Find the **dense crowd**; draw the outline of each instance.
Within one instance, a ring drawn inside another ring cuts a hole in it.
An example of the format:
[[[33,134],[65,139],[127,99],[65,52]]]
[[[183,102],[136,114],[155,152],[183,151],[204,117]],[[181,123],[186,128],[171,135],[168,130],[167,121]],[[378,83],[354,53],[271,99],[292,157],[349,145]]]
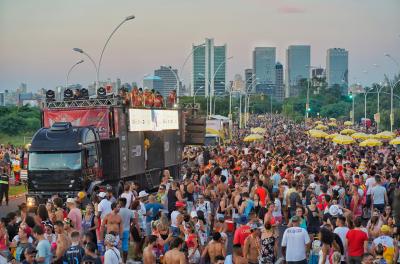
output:
[[[57,196],[38,206],[36,214],[30,214],[23,202],[17,214],[11,213],[0,221],[0,255],[5,259],[13,259],[14,263],[96,263],[115,264],[135,261],[146,264],[161,263],[169,264],[186,263],[266,264],[279,262],[332,264],[343,263],[400,263],[398,250],[400,193],[399,189],[400,155],[396,148],[386,144],[382,147],[362,148],[356,145],[337,145],[327,140],[310,138],[305,132],[307,128],[305,124],[297,124],[281,116],[250,117],[249,127],[261,126],[266,129],[263,142],[243,143],[242,138],[249,133],[249,129],[234,129],[232,144],[209,147],[186,147],[183,154],[184,164],[180,175],[171,175],[167,169],[163,172],[161,182],[156,193],[148,193],[135,183],[126,183],[123,192],[117,196],[109,185],[92,194],[80,191],[75,198],[68,198],[65,202]]]

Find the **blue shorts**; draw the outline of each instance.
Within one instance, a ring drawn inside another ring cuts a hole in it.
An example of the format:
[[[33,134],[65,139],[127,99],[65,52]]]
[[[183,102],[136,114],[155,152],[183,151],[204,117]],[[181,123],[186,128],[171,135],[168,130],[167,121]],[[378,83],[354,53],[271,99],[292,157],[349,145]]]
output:
[[[124,252],[128,252],[129,240],[130,234],[129,230],[125,230],[123,231],[122,240],[122,251]]]

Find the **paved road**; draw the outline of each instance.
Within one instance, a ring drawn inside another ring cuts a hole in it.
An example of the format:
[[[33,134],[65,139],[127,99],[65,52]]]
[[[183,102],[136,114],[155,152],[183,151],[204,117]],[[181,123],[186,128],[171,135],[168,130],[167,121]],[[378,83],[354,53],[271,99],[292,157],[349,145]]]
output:
[[[1,206],[0,207],[0,217],[4,217],[10,212],[19,210],[18,209],[18,205],[25,201],[25,195],[22,196],[17,198],[15,198],[9,201],[9,205],[7,206],[5,205],[5,201],[3,201],[3,205]]]

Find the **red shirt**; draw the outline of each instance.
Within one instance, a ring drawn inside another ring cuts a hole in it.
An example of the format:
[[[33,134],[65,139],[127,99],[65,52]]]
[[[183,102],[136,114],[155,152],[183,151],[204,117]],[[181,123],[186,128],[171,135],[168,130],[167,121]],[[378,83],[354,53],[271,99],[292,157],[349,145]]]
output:
[[[245,225],[244,225],[235,230],[233,244],[238,244],[240,243],[243,248],[246,238],[251,234],[250,227],[251,226]]]
[[[256,192],[258,195],[260,199],[260,202],[262,206],[265,206],[266,191],[265,190],[263,187],[258,187],[256,190]]]
[[[352,229],[347,232],[346,237],[348,244],[348,255],[354,257],[362,256],[364,252],[364,241],[368,241],[368,237],[366,233],[364,231],[356,229]]]

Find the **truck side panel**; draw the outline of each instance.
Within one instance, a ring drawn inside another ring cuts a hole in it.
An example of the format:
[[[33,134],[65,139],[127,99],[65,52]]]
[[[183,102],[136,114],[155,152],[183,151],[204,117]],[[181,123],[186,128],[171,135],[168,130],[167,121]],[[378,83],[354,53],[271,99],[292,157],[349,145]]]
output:
[[[147,169],[164,168],[164,143],[163,132],[145,131],[147,132],[144,132],[145,139],[149,140],[150,145],[147,151]]]
[[[118,138],[112,138],[114,139],[109,139],[101,140],[100,144],[102,153],[103,171],[104,180],[117,180],[121,177],[119,177],[120,173],[120,165],[119,158],[120,160],[119,149],[119,142]]]
[[[181,151],[182,153],[181,145],[181,141],[180,143],[181,138],[177,131],[175,130],[171,130],[173,131],[164,131],[164,163],[165,167],[168,167],[179,164],[181,160]]]

